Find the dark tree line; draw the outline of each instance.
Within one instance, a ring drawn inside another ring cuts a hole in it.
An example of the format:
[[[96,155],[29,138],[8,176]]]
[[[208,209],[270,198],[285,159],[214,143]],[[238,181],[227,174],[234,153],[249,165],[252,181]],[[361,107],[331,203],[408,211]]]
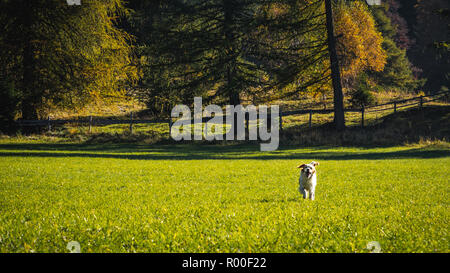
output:
[[[173,104],[193,99],[192,94],[203,95],[208,100],[236,105],[241,103],[242,94],[262,100],[269,95],[269,90],[283,87],[294,82],[309,68],[326,57],[326,39],[316,39],[324,33],[325,27],[321,1],[312,1],[306,5],[304,1],[286,1],[210,0],[208,1],[176,1],[152,2],[132,1],[131,4],[136,7],[139,20],[134,20],[134,27],[145,32],[137,31],[138,41],[144,42],[140,47],[140,53],[143,58],[142,67],[145,79],[152,79],[141,83],[152,92],[160,92],[173,95]],[[327,75],[322,74],[303,82],[303,86],[325,79]],[[147,8],[153,10],[151,20],[141,16]],[[299,83],[297,90],[303,88]]]
[[[60,0],[0,0],[0,23],[3,27],[0,36],[0,92],[2,99],[0,115],[3,120],[45,118],[49,109],[57,107],[80,107],[92,101],[120,97],[132,89],[144,96],[149,109],[155,115],[167,114],[174,105],[181,103],[190,104],[195,96],[202,96],[205,103],[238,105],[245,101],[257,104],[282,99],[295,99],[300,94],[315,94],[334,89],[335,123],[339,129],[344,128],[343,97],[340,70],[352,71],[351,79],[346,78],[344,88],[351,89],[354,85],[369,86],[356,80],[374,79],[380,90],[392,88],[413,91],[422,85],[417,72],[422,69],[421,77],[427,78],[427,90],[434,91],[448,86],[448,2],[441,0],[419,1],[412,7],[399,0],[389,0],[381,7],[370,9],[383,38],[383,49],[387,56],[385,65],[381,51],[365,43],[364,47],[373,51],[368,55],[379,54],[378,71],[365,71],[365,66],[355,61],[367,56],[358,51],[357,39],[342,39],[342,33],[334,33],[333,24],[336,19],[349,20],[349,14],[355,11],[354,1],[308,0],[156,0],[105,1],[86,0],[79,6],[70,6]],[[359,20],[339,22],[340,26],[352,27],[357,34]],[[347,16],[330,16],[335,8],[338,12],[348,10]],[[364,11],[357,14],[361,20],[367,20],[366,5]],[[372,34],[375,42],[377,34],[369,29]]]
[[[414,66],[413,68],[416,73],[426,80],[423,89],[430,93],[446,90],[450,89],[450,33],[449,29],[450,21],[450,2],[446,0],[390,0],[387,2],[393,2],[397,9],[395,9],[394,16],[399,16],[405,19],[408,30],[406,35],[411,40],[407,49],[407,54],[411,62]],[[405,29],[401,25],[399,29]]]

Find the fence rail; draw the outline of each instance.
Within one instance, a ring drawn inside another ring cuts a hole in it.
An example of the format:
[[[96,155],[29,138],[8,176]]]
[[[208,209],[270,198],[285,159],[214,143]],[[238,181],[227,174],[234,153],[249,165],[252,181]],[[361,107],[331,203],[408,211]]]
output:
[[[133,119],[133,113],[131,113],[129,119],[95,119],[91,116],[85,119],[69,119],[53,120],[49,118],[46,120],[17,120],[16,123],[20,126],[47,126],[49,131],[50,131],[53,125],[78,124],[85,124],[89,126],[89,133],[91,131],[92,126],[101,126],[119,124],[126,124],[130,126],[130,132],[132,133],[134,124],[168,123],[170,133],[172,125],[172,119],[158,119],[154,120],[140,119]],[[364,127],[365,114],[393,110],[394,114],[398,110],[405,107],[417,105],[420,107],[427,103],[443,99],[446,95],[450,95],[450,91],[446,91],[430,95],[425,95],[407,99],[393,101],[388,103],[366,107],[363,106],[361,109],[344,109],[344,112],[357,113],[361,113],[361,126]],[[283,129],[283,117],[295,115],[302,115],[309,114],[309,127],[312,127],[312,120],[313,114],[329,114],[335,111],[332,109],[299,109],[301,110],[281,111],[280,109],[280,129]],[[206,122],[211,118],[202,118],[202,122]],[[388,106],[387,108],[376,109],[377,108]],[[411,103],[403,104],[411,101],[415,101]],[[190,122],[194,122],[193,118]],[[248,120],[246,122],[248,125]]]
[[[387,103],[366,107],[363,106],[361,109],[344,109],[344,112],[351,113],[361,113],[361,126],[364,128],[365,114],[393,110],[394,114],[400,109],[405,107],[417,105],[421,108],[424,104],[443,99],[446,95],[450,95],[450,91],[445,91],[429,95],[425,95],[407,99],[397,100]],[[281,117],[296,115],[309,114],[309,127],[312,127],[312,118],[313,114],[329,114],[335,111],[332,109],[305,109],[303,110],[297,110],[280,112]],[[387,108],[378,109],[376,108],[385,107],[388,106]],[[403,103],[414,101],[414,102],[406,104]],[[280,128],[282,128],[282,123],[281,121]],[[426,99],[431,98],[433,99]]]

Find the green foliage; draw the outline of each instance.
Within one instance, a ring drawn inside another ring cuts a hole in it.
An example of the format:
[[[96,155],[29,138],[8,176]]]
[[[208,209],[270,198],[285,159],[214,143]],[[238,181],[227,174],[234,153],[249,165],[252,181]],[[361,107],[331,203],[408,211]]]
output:
[[[140,49],[141,65],[143,75],[142,86],[149,97],[149,106],[168,104],[167,99],[174,103],[191,103],[194,95],[203,96],[206,101],[213,101],[217,103],[239,104],[243,96],[259,101],[270,100],[275,94],[268,92],[283,88],[290,95],[297,93],[299,89],[321,81],[328,76],[317,70],[316,65],[326,57],[324,35],[324,17],[321,13],[321,1],[306,3],[302,1],[251,1],[235,0],[231,1],[213,0],[211,1],[152,1],[142,5],[137,5],[136,11],[138,24],[134,30],[138,35],[138,40],[144,43]],[[147,12],[148,5],[154,7],[151,12]],[[141,29],[152,30],[142,34]],[[141,16],[144,12],[148,16]]]
[[[365,106],[374,105],[376,102],[376,98],[371,92],[372,87],[370,86],[368,77],[366,74],[362,73],[358,78],[358,79],[356,83],[356,87],[351,91],[350,95],[351,97],[349,101],[352,105],[353,107],[362,108],[360,107]]]
[[[0,144],[0,252],[69,252],[66,248],[69,241],[79,241],[82,252],[318,252],[368,252],[366,245],[372,241],[379,241],[383,252],[449,252],[448,235],[448,200],[450,152],[447,148],[395,147],[385,148],[298,148],[290,147],[271,153],[261,153],[258,146],[196,146],[186,145],[149,147],[148,145],[100,145],[46,144],[35,142],[2,142]],[[298,164],[312,160],[320,161],[315,201],[303,200],[298,191]]]
[[[412,92],[423,86],[425,80],[416,79],[412,72],[410,63],[406,55],[406,50],[400,49],[394,40],[397,30],[391,23],[391,21],[386,14],[388,6],[383,6],[381,7],[377,7],[371,8],[374,17],[377,23],[377,26],[382,33],[384,41],[382,45],[387,54],[387,62],[383,71],[369,73],[370,77],[386,90],[390,90],[394,89]]]
[[[386,89],[397,89],[412,92],[423,86],[425,80],[416,80],[411,70],[411,65],[406,55],[406,51],[401,49],[397,47],[394,41],[389,38],[384,38],[383,46],[388,54],[387,63],[383,72],[376,73],[375,79],[379,81],[377,82],[381,85]]]
[[[124,83],[134,78],[135,74],[130,57],[131,49],[129,45],[130,37],[124,32],[118,29],[115,22],[116,18],[127,12],[122,0],[106,1],[85,0],[80,6],[69,6],[65,1],[51,0],[42,0],[30,1],[20,0],[14,1],[0,0],[0,25],[5,26],[0,35],[0,54],[1,74],[6,76],[14,82],[16,88],[22,92],[21,103],[22,116],[27,119],[33,119],[39,117],[45,117],[47,108],[55,106],[64,107],[76,107],[93,100],[101,98],[120,95]]]
[[[4,131],[11,126],[14,119],[19,110],[19,106],[21,94],[19,92],[15,87],[13,82],[5,78],[0,79],[0,98],[1,96],[0,105],[0,131]]]
[[[415,7],[416,11],[416,24],[414,29],[416,33],[417,42],[415,47],[413,48],[412,53],[418,66],[423,70],[423,74],[427,79],[425,87],[429,92],[436,92],[443,86],[450,87],[450,74],[449,70],[450,62],[450,48],[448,47],[449,39],[450,11],[450,2],[446,0],[428,0],[426,1],[420,0]]]

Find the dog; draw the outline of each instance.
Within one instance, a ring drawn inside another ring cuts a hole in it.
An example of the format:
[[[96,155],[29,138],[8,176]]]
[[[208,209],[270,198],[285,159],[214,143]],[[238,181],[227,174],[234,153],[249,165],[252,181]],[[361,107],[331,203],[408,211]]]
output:
[[[315,167],[319,165],[319,163],[314,161],[308,164],[302,164],[296,167],[301,169],[299,180],[299,191],[303,196],[305,200],[308,196],[310,200],[315,200],[315,190],[317,182],[317,178],[316,171]]]

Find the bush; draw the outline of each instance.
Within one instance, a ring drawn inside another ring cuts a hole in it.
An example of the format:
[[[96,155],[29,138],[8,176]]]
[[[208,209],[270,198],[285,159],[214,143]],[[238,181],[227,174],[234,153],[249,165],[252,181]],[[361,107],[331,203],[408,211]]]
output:
[[[371,93],[371,87],[368,82],[368,78],[367,75],[363,74],[358,78],[356,85],[356,87],[351,91],[350,95],[351,97],[349,101],[354,108],[362,108],[362,106],[367,106],[376,104],[377,101],[375,96]]]
[[[0,97],[2,98],[0,101],[0,130],[4,132],[8,131],[12,128],[16,114],[17,114],[20,101],[20,94],[15,88],[14,83],[5,79],[0,79]]]

